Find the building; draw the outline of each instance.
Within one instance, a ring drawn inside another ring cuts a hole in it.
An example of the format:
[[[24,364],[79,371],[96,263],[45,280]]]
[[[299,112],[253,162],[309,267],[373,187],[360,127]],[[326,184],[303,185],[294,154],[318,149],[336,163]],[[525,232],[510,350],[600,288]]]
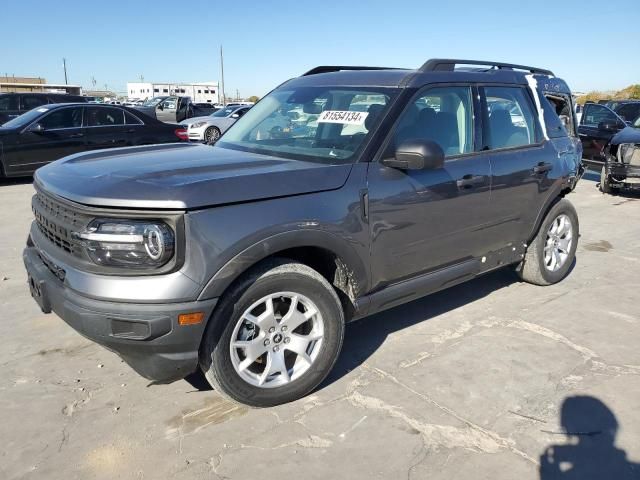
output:
[[[218,103],[219,99],[218,82],[180,83],[162,83],[140,82],[129,82],[127,85],[127,95],[129,100],[138,99],[146,99],[161,96],[187,96],[191,97],[192,101],[198,103]]]
[[[41,77],[26,77],[4,76],[0,76],[0,92],[41,92],[66,93],[76,95],[82,95],[82,87],[77,85],[55,84],[48,84],[45,79]]]

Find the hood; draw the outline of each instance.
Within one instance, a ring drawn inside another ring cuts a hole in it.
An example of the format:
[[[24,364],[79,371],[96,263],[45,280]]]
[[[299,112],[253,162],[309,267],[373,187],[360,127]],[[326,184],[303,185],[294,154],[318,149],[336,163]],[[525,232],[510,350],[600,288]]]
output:
[[[90,206],[150,209],[190,209],[338,189],[345,183],[352,165],[332,165],[285,159],[196,144],[179,143],[114,149],[77,154],[59,160],[37,170],[34,176],[37,185],[47,191],[72,201]]]
[[[624,143],[640,143],[640,128],[636,128],[629,126],[626,127],[614,135],[611,140],[610,143],[618,145]]]
[[[198,117],[192,117],[184,120],[180,122],[180,124],[189,126],[200,121],[207,121],[211,119],[211,117],[209,116],[200,116]]]

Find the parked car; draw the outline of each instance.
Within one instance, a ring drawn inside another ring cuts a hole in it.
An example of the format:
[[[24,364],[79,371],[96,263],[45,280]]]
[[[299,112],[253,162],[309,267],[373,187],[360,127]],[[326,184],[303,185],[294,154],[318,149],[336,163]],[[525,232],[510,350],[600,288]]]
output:
[[[216,111],[210,115],[191,118],[182,122],[187,128],[189,140],[194,141],[203,141],[209,144],[215,143],[225,131],[247,112],[252,107],[242,106],[231,106]]]
[[[584,106],[578,129],[583,148],[583,158],[586,166],[597,171],[601,171],[604,165],[605,157],[604,149],[615,134],[624,129],[627,125],[626,121],[604,104],[596,103],[586,103]]]
[[[633,123],[640,115],[640,100],[621,100],[619,101],[611,102],[606,105],[610,108],[622,118],[625,122],[629,123]]]
[[[34,108],[53,103],[82,102],[87,102],[90,97],[55,93],[0,93],[0,125]]]
[[[68,103],[66,104],[52,104],[36,108],[4,124],[0,129],[0,176],[20,176],[31,175],[37,168],[65,156],[90,150],[139,145],[180,142],[187,139],[186,128],[160,122],[132,109],[105,104],[96,104]]]
[[[640,116],[633,123],[617,131],[611,138],[605,146],[603,150],[603,162],[599,187],[603,193],[610,193],[614,190],[625,189],[636,189],[640,188]]]
[[[179,123],[191,117],[205,115],[210,113],[210,109],[204,110],[192,103],[191,98],[187,96],[161,96],[150,99],[139,106],[134,107],[138,110],[153,118],[156,118],[161,121],[169,123]]]
[[[143,376],[166,383],[201,369],[218,391],[239,402],[265,407],[297,399],[316,388],[331,370],[341,350],[346,323],[504,267],[512,268],[527,282],[544,286],[561,281],[573,266],[579,234],[578,216],[567,198],[581,176],[581,145],[576,135],[571,93],[566,83],[546,69],[472,60],[483,69],[455,69],[460,60],[430,60],[417,70],[381,69],[370,67],[318,67],[279,86],[235,123],[213,147],[193,144],[145,147],[76,155],[40,169],[35,173],[34,219],[23,256],[33,297],[45,313],[53,311],[84,335],[116,352]],[[313,129],[281,131],[264,128],[285,113],[298,108],[318,116]],[[546,96],[565,102],[571,119],[565,128]],[[514,125],[511,111],[516,105],[525,126]],[[350,107],[369,103],[365,112]],[[505,107],[488,109],[487,102]]]

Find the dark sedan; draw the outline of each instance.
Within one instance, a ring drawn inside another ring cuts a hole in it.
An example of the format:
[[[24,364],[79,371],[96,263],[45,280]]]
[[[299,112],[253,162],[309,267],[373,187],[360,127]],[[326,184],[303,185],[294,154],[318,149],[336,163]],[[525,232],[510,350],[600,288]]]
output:
[[[76,153],[91,150],[138,145],[179,142],[188,140],[186,129],[178,125],[170,125],[149,117],[134,109],[111,105],[67,103],[46,105],[32,110],[0,126],[0,176],[22,176],[31,175],[37,168],[63,157]]]

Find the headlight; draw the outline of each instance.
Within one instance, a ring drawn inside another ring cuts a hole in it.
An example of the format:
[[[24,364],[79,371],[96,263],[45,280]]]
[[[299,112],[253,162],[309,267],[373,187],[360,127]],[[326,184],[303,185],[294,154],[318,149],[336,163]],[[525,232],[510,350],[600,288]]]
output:
[[[199,128],[205,125],[207,123],[203,121],[201,122],[197,122],[191,125],[191,127],[192,129],[197,128]]]
[[[640,147],[634,144],[620,144],[618,147],[618,153],[617,151],[618,160],[622,162],[627,164],[640,165]]]
[[[75,236],[80,239],[92,261],[99,265],[140,269],[160,267],[165,264],[173,257],[175,246],[175,237],[171,228],[163,222],[134,221],[110,219],[99,219],[91,222],[85,231],[76,233]]]

